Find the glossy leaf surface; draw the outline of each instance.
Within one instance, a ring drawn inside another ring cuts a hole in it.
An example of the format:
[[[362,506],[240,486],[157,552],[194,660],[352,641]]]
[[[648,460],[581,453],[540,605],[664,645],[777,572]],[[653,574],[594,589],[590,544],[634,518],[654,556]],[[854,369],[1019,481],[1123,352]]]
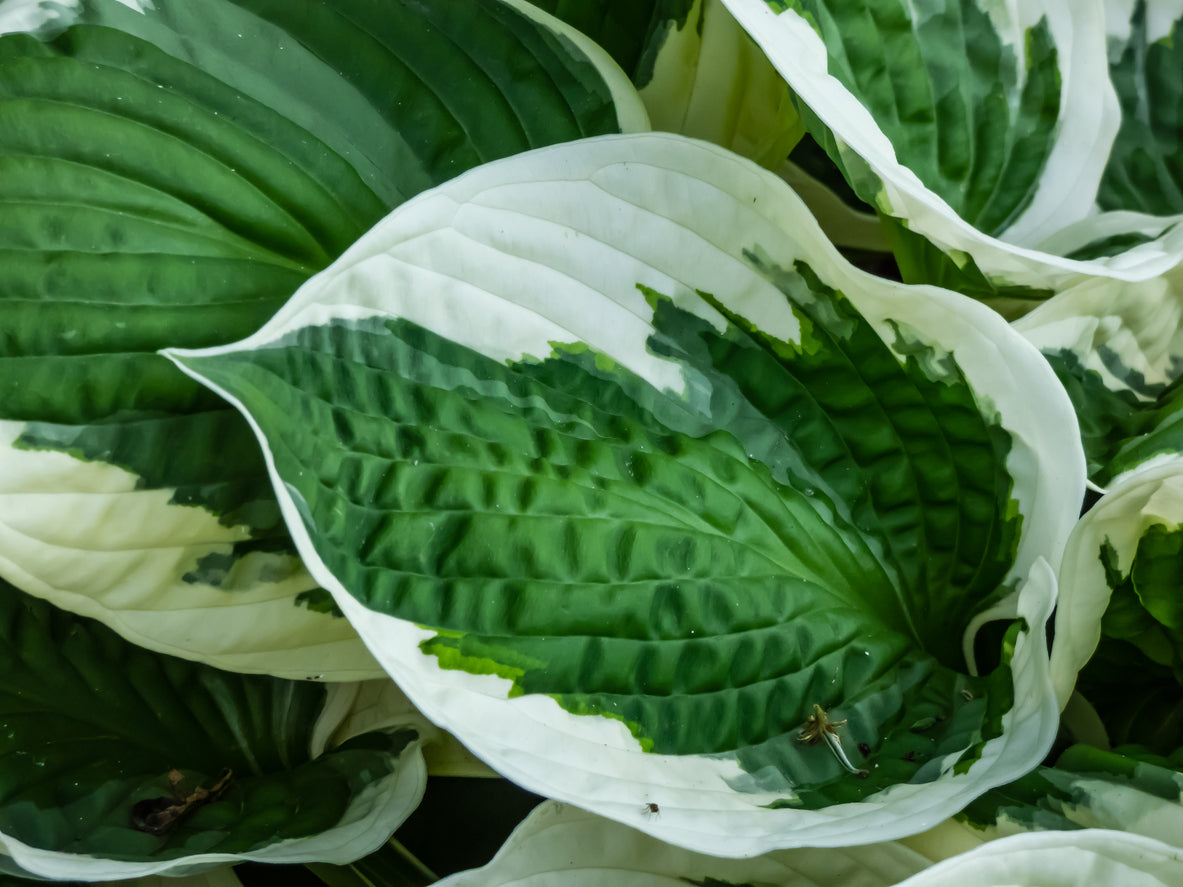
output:
[[[7,866],[43,877],[97,880],[193,869],[240,857],[295,862],[331,854],[343,862],[371,851],[414,808],[424,784],[418,732],[409,728],[365,733],[323,753],[316,747],[342,714],[339,697],[348,688],[233,674],[137,648],[99,624],[51,607],[4,584],[0,589],[0,632],[3,636],[3,678],[0,694],[0,836]]]
[[[154,353],[164,346],[198,347],[234,340],[254,331],[310,275],[326,265],[392,207],[472,166],[536,146],[644,124],[644,113],[630,85],[599,49],[531,8],[490,0],[408,5],[345,0],[302,6],[253,0],[194,3],[164,0],[141,12],[113,0],[86,0],[67,17],[49,18],[46,31],[0,36],[0,358],[5,523],[0,526],[0,574],[31,592],[108,622],[139,643],[239,669],[349,679],[376,675],[377,667],[301,566],[285,530],[256,444],[242,419]],[[190,612],[184,626],[162,613]],[[237,630],[224,626],[230,608]]]
[[[887,284],[844,263],[779,179],[722,150],[671,135],[586,141],[487,166],[406,206],[305,287],[258,336],[222,350],[171,353],[181,366],[241,406],[261,433],[300,551],[414,702],[505,774],[530,787],[633,820],[645,793],[667,813],[641,828],[730,855],[784,843],[871,840],[910,828],[907,821],[1041,755],[1051,724],[1039,650],[1016,621],[982,677],[971,677],[962,649],[986,610],[1040,624],[1052,589],[1042,558],[1055,555],[1074,516],[1083,470],[1067,403],[1040,357],[985,308],[946,292]],[[818,705],[843,726],[807,742]],[[714,811],[746,824],[744,838],[718,836]]]

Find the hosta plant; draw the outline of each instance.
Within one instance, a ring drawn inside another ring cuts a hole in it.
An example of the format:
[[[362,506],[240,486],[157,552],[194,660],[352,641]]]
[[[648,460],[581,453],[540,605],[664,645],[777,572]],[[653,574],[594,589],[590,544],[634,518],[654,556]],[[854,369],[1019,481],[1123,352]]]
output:
[[[768,54],[797,96],[809,131],[823,144],[855,192],[888,219],[901,269],[908,279],[939,281],[990,300],[1011,313],[1022,313],[1035,301],[1091,276],[1130,281],[1149,280],[1177,266],[1183,256],[1183,191],[1176,147],[1180,138],[1177,23],[1183,12],[1177,4],[1122,0],[1050,0],[1008,4],[963,0],[935,3],[810,0],[724,0],[733,14]]]
[[[484,0],[422,5],[346,2],[319,4],[169,0],[135,6],[111,0],[85,0],[56,10],[36,32],[0,35],[0,323],[5,331],[0,406],[0,576],[63,607],[101,619],[141,645],[239,670],[350,681],[382,673],[295,555],[249,427],[238,415],[154,353],[165,346],[200,346],[235,340],[257,329],[307,277],[324,267],[394,206],[472,166],[539,145],[645,126],[645,112],[630,83],[597,45],[527,4]],[[20,1],[0,24],[22,25]]]
[[[792,192],[775,176],[722,150],[673,135],[587,140],[485,165],[404,205],[307,285],[254,337],[217,349],[167,352],[177,365],[237,406],[255,427],[298,550],[379,659],[417,704],[498,770],[534,790],[592,808],[674,841],[730,856],[801,844],[838,844],[900,836],[1028,769],[1043,756],[1056,728],[1042,630],[1055,594],[1051,570],[1079,506],[1084,467],[1069,401],[1037,351],[989,310],[950,292],[892,284],[857,271],[836,254]],[[976,631],[991,618],[1013,621],[975,651]]]
[[[559,874],[571,840],[598,865],[614,849],[651,857],[634,875],[709,883],[836,883],[848,870],[873,883],[1172,879],[1180,802],[1178,461],[1181,287],[1179,0],[865,2],[854,0],[0,0],[0,831],[2,879],[131,880],[168,876],[259,880],[244,860],[302,863],[326,884],[434,881],[399,843],[430,831],[454,849],[483,836],[458,824],[479,793],[473,789],[430,827],[404,821],[421,796],[424,771],[497,774],[568,806],[548,832],[546,805],[505,848],[523,876]]]

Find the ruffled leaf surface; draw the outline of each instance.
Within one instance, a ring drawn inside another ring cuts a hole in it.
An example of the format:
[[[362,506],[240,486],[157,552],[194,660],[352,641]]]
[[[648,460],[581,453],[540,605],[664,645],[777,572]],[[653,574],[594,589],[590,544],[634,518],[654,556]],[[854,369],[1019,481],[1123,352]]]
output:
[[[1039,354],[988,309],[953,293],[884,282],[846,264],[781,179],[708,144],[657,134],[583,141],[488,165],[406,204],[306,286],[260,333],[234,346],[169,356],[247,413],[262,439],[291,531],[311,568],[414,703],[502,773],[535,791],[579,803],[680,844],[742,856],[773,847],[874,841],[918,830],[988,787],[1014,778],[1044,755],[1055,725],[1041,632],[1054,592],[1050,571],[1079,508],[1084,466],[1068,400]],[[978,626],[990,619],[1012,620],[984,650],[978,676],[967,659]],[[645,799],[661,805],[660,819],[639,815]],[[821,731],[817,706],[842,725]]]
[[[1183,746],[1183,584],[1183,458],[1177,456],[1121,476],[1073,529],[1060,572],[1061,597],[1057,611],[1051,670],[1062,705],[1075,688],[1094,706],[1114,743],[1143,745],[1159,754],[1170,755]]]
[[[527,5],[485,0],[413,5],[342,0],[301,6],[257,0],[160,0],[141,11],[111,0],[46,5],[37,32],[0,35],[0,501],[0,574],[30,592],[104,621],[142,645],[242,670],[349,680],[381,673],[329,598],[304,571],[287,535],[255,440],[240,417],[154,352],[165,346],[201,347],[238,339],[259,327],[305,279],[334,259],[392,207],[472,166],[536,146],[644,125],[644,112],[629,82],[591,42]],[[12,14],[7,25],[32,27],[30,17]]]
[[[1140,747],[1124,747],[1110,751],[1086,745],[1074,745],[1060,755],[1054,767],[1040,767],[1011,784],[994,789],[972,802],[956,818],[991,838],[1027,831],[1057,830],[1068,831],[1090,828],[1110,829],[1157,840],[1177,848],[1183,848],[1183,750],[1168,758],[1153,755]]]
[[[1107,66],[1107,17],[1103,2],[1058,0],[1010,5],[961,0],[929,4],[859,0],[725,0],[735,16],[767,53],[799,98],[810,131],[825,147],[859,197],[893,220],[893,246],[906,280],[940,283],[991,300],[1009,314],[1021,314],[1037,301],[1090,276],[1147,281],[1178,265],[1183,253],[1183,234],[1177,214],[1148,215],[1140,204],[1109,205],[1117,198],[1102,199],[1103,213],[1095,213],[1103,182],[1115,179],[1143,135],[1123,112]],[[1178,118],[1169,99],[1155,118],[1156,140]],[[1121,126],[1124,148],[1113,149]]]
[[[483,868],[457,873],[439,882],[439,887],[508,887],[536,883],[583,887],[610,883],[641,887],[677,887],[681,885],[775,885],[779,887],[836,887],[843,884],[857,884],[861,887],[890,887],[931,864],[931,858],[901,845],[893,844],[782,851],[744,860],[722,859],[665,844],[637,830],[550,800],[538,806],[511,835],[493,860]]]
[[[1103,488],[1120,475],[1156,459],[1169,458],[1183,451],[1179,383],[1183,370],[1183,276],[1177,271],[1151,281],[1126,284],[1094,278],[1059,294],[1014,323],[1017,328],[1044,353],[1072,398],[1088,460],[1089,479]]]
[[[346,863],[374,850],[416,806],[426,783],[418,731],[409,725],[362,733],[326,750],[325,741],[346,712],[357,688],[234,674],[134,647],[96,622],[61,611],[4,583],[0,588],[0,627],[2,658],[0,700],[0,868],[10,874],[65,880],[102,881],[165,873],[177,875],[243,859],[290,863],[326,859]]]

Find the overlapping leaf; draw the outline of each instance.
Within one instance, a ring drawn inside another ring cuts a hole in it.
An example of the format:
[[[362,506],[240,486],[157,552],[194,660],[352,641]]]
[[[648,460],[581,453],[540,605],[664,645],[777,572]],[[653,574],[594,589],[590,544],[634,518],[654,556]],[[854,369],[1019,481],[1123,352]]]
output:
[[[1060,832],[1054,831],[1015,835],[990,842],[941,862],[901,883],[897,887],[938,887],[949,884],[961,884],[967,887],[1012,887],[1019,885],[1034,887],[1103,887],[1118,883],[1132,887],[1156,887],[1176,882],[1183,874],[1183,855],[1178,848],[1156,840],[1115,830],[1090,828],[1085,830]]]
[[[672,887],[676,885],[775,885],[779,887],[838,887],[852,882],[863,887],[890,887],[931,865],[933,859],[901,845],[889,844],[843,848],[809,848],[777,852],[746,860],[721,859],[667,845],[634,829],[555,802],[543,802],[514,831],[492,861],[482,868],[458,873],[441,881],[439,887],[503,887],[536,881],[572,887],[594,887],[608,883],[627,883],[641,887]]]
[[[605,48],[632,79],[649,114],[653,128],[711,141],[774,169],[778,168],[804,131],[787,85],[761,50],[735,20],[721,0],[539,0],[534,4],[562,18]]]
[[[808,111],[808,126],[842,169],[857,194],[893,220],[894,247],[906,279],[939,282],[990,299],[1007,312],[1023,313],[1032,303],[1091,275],[1126,280],[1148,280],[1177,265],[1183,253],[1183,236],[1176,217],[1130,213],[1143,205],[1116,205],[1112,184],[1142,134],[1123,114],[1106,66],[1106,15],[1102,0],[1078,3],[1055,0],[1009,6],[965,0],[926,4],[806,0],[725,0],[740,21],[767,52]],[[1169,97],[1154,125],[1158,145],[1178,136],[1164,134],[1176,117]],[[1113,69],[1135,79],[1147,73],[1128,58]],[[1110,154],[1120,125],[1124,148]],[[1107,213],[1093,212],[1098,199]]]
[[[140,644],[245,670],[350,679],[379,673],[371,658],[301,566],[284,529],[255,441],[241,418],[153,352],[167,345],[197,347],[235,340],[257,328],[308,276],[326,265],[395,204],[474,165],[539,145],[644,125],[644,113],[629,83],[592,43],[525,4],[472,0],[443,4],[377,4],[354,0],[302,5],[250,0],[160,1],[141,11],[112,0],[85,0],[62,18],[63,7],[46,8],[43,29],[0,36],[0,404],[2,524],[0,528],[0,574],[29,591],[108,622]]]
[[[667,846],[618,825],[561,805],[546,803],[537,808],[513,833],[491,863],[480,869],[458,873],[440,883],[442,887],[497,887],[537,883],[567,887],[592,887],[607,883],[626,883],[640,887],[673,887],[677,885],[749,885],[753,887],[894,887],[933,887],[955,883],[985,887],[1107,887],[1114,884],[1154,887],[1173,883],[1183,872],[1183,855],[1169,844],[1112,830],[1094,829],[1002,838],[960,852],[949,844],[934,844],[927,855],[902,842],[840,848],[806,848],[770,853],[753,859],[721,860]],[[948,831],[938,837],[948,840]]]
[[[1055,559],[1077,509],[1084,471],[1067,401],[1038,354],[989,311],[952,293],[887,284],[845,264],[781,180],[727,152],[675,136],[591,140],[485,166],[406,205],[308,284],[259,334],[234,346],[170,356],[244,410],[260,433],[293,535],[315,573],[417,705],[512,779],[684,843],[730,855],[795,844],[839,844],[903,834],[1040,759],[1055,722],[1037,633],[1053,594],[1044,558]],[[988,615],[1020,617],[972,675],[962,647]],[[815,705],[830,710],[838,746],[802,741]],[[645,798],[661,806],[661,819],[639,816]]]
[[[4,584],[0,588],[0,674],[0,864],[11,873],[57,879],[97,881],[170,871],[179,873],[240,858],[293,862],[324,859],[346,862],[372,851],[416,806],[426,780],[416,730],[409,728],[365,733],[324,752],[324,741],[345,712],[349,687],[233,674],[136,648],[97,623],[57,610]]]
[[[1062,596],[1057,615],[1052,660],[1053,679],[1063,705],[1075,688],[1097,708],[1113,742],[1142,744],[1158,754],[1170,755],[1183,746],[1183,604],[1179,580],[1183,566],[1183,458],[1176,456],[1123,475],[1080,521],[1071,536],[1060,575]]]
[[[1112,13],[1110,20],[1119,30],[1111,35],[1110,58],[1111,77],[1122,107],[1122,124],[1109,156],[1098,193],[1098,204],[1105,210],[1125,210],[1161,216],[1183,215],[1183,82],[1178,75],[1183,66],[1183,48],[1178,39],[1183,6],[1169,3],[1148,3],[1144,0],[1107,0],[1106,6]]]
[[[1183,848],[1183,752],[1168,758],[1153,755],[1139,747],[1126,747],[1110,751],[1086,745],[1073,745],[1060,755],[1054,767],[1043,765],[1012,784],[994,789],[973,802],[956,817],[991,838],[1034,830],[1071,830],[1100,827],[1155,839],[1177,848]]]
[[[1090,480],[1103,487],[1122,474],[1148,462],[1183,452],[1183,434],[1179,429],[1179,379],[1183,369],[1183,276],[1177,271],[1154,280],[1137,283],[1121,283],[1096,279],[1077,285],[1051,299],[1015,323],[1016,327],[1045,354],[1072,398],[1088,458]]]

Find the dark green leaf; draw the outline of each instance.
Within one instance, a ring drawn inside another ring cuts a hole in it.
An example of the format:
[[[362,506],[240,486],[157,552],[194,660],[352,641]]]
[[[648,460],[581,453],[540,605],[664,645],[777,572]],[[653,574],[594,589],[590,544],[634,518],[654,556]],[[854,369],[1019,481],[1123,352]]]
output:
[[[324,685],[234,674],[152,653],[127,643],[97,623],[55,609],[2,583],[0,594],[0,832],[38,849],[124,860],[165,860],[202,853],[241,853],[334,828],[361,791],[398,770],[401,755],[418,739],[413,730],[365,734],[313,760],[310,753],[311,734],[325,703]],[[222,790],[177,812],[176,805],[200,790],[220,785]],[[170,815],[149,818],[171,808]]]
[[[1023,66],[1001,39],[985,10],[974,0],[961,0],[918,9],[899,0],[793,0],[772,5],[796,10],[810,22],[826,44],[830,72],[869,110],[902,162],[961,216],[987,235],[1004,231],[1023,211],[1033,197],[1049,155],[1060,109],[1060,80],[1057,51],[1044,21],[1027,31]],[[803,108],[808,130],[824,145],[833,138],[814,110]],[[867,202],[875,204],[877,186],[869,191],[857,176],[847,176],[854,190]],[[833,151],[831,158],[844,169],[844,159]]]
[[[1151,39],[1147,29],[1147,0],[1137,0],[1130,22],[1130,34],[1110,62],[1110,73],[1122,106],[1122,124],[1107,163],[1098,196],[1098,204],[1105,210],[1128,210],[1160,215],[1183,214],[1183,82],[1178,75],[1183,66],[1183,47],[1176,38],[1179,22],[1173,22],[1167,35]]]

